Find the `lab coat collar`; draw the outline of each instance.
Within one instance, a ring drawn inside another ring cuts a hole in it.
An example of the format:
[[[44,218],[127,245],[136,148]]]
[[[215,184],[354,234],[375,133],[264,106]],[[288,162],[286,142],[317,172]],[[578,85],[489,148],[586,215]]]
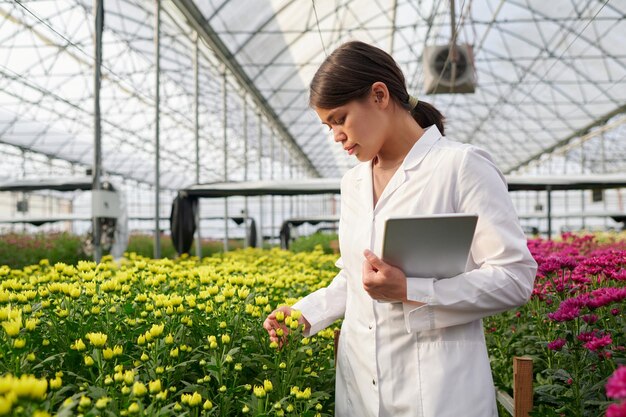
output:
[[[406,179],[406,171],[415,167],[421,162],[428,153],[432,147],[442,136],[436,125],[432,125],[426,129],[423,134],[408,153],[403,162],[385,188],[376,206],[376,211],[389,196],[402,185]],[[373,201],[372,162],[372,161],[360,164],[356,176],[355,174],[357,192],[361,195],[363,206],[370,208],[370,212],[374,210]]]
[[[435,124],[424,130],[423,134],[420,138],[414,145],[405,158],[400,168],[406,171],[418,165],[428,153],[434,144],[443,136]]]
[[[419,164],[437,141],[443,136],[435,124],[424,130],[423,134],[417,142],[413,146],[405,158],[400,168],[405,171],[415,167]],[[372,167],[372,161],[371,161],[360,164],[360,165],[355,179],[359,181],[371,177]]]

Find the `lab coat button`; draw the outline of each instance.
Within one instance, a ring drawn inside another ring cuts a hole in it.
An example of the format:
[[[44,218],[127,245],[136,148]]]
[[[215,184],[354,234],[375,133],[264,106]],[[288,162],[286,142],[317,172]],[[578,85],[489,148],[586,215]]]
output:
[[[371,324],[368,326],[370,330],[373,328],[373,325]]]
[[[374,380],[373,378],[372,383],[375,387],[376,383],[375,378]]]

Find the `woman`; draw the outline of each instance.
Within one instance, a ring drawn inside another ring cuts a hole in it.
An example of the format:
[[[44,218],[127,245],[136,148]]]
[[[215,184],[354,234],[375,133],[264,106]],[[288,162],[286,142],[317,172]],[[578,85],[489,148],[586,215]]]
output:
[[[341,212],[339,234],[341,257],[337,263],[340,271],[328,287],[310,294],[292,306],[278,308],[288,314],[293,309],[300,310],[307,334],[311,336],[343,316],[343,321],[338,350],[336,384],[336,416],[354,416],[497,417],[495,396],[481,318],[524,304],[531,295],[537,265],[529,252],[503,177],[486,152],[473,146],[452,141],[444,136],[443,117],[432,105],[412,99],[407,92],[403,74],[391,56],[379,49],[361,42],[349,42],[341,46],[328,57],[315,74],[310,87],[310,103],[324,124],[332,130],[336,142],[361,162],[345,174],[341,183]],[[381,253],[384,221],[391,216],[423,215],[434,213],[475,213],[479,215],[467,272],[448,279],[437,280],[429,277],[406,277],[401,270],[385,263],[376,255]],[[275,330],[280,326],[273,311],[263,323],[273,341],[279,341]]]

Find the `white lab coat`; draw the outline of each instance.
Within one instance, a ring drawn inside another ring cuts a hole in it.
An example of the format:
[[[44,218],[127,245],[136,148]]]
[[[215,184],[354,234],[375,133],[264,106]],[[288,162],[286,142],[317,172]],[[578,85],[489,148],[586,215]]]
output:
[[[486,152],[476,147],[451,141],[441,135],[436,126],[431,126],[416,143],[388,184],[374,209],[371,162],[360,164],[346,173],[341,184],[341,210],[339,233],[341,256],[336,265],[341,269],[329,286],[307,296],[294,305],[311,324],[310,334],[314,334],[344,316],[338,350],[336,382],[336,417],[352,416],[497,417],[494,389],[481,318],[524,304],[531,295],[537,265],[529,252],[503,177]],[[373,300],[362,287],[363,250],[367,248],[381,256],[384,222],[390,216],[457,212],[478,214],[479,218],[466,273],[442,281],[427,277],[407,278],[408,299],[427,303],[418,308],[407,303],[381,303]]]

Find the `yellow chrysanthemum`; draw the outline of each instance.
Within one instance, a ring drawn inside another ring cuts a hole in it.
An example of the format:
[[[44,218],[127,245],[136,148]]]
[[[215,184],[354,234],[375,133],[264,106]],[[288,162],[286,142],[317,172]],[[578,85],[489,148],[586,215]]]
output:
[[[155,394],[161,391],[162,389],[161,382],[158,378],[157,380],[150,381],[148,385],[149,385],[149,391],[151,394]]]
[[[99,347],[103,347],[106,343],[108,337],[107,335],[100,332],[92,332],[86,334],[85,337],[89,340],[92,345],[99,348]]]
[[[137,381],[138,382],[135,382],[132,389],[133,395],[140,397],[144,396],[147,392],[147,389],[145,385],[141,382]]]
[[[21,317],[19,319],[7,321],[2,322],[2,327],[9,337],[14,337],[18,335],[22,325]]]
[[[255,385],[253,389],[253,393],[257,398],[261,398],[265,397],[266,393],[266,392],[263,386]]]
[[[95,407],[100,410],[101,410],[107,407],[108,404],[111,400],[111,398],[107,397],[100,397],[96,402]]]

